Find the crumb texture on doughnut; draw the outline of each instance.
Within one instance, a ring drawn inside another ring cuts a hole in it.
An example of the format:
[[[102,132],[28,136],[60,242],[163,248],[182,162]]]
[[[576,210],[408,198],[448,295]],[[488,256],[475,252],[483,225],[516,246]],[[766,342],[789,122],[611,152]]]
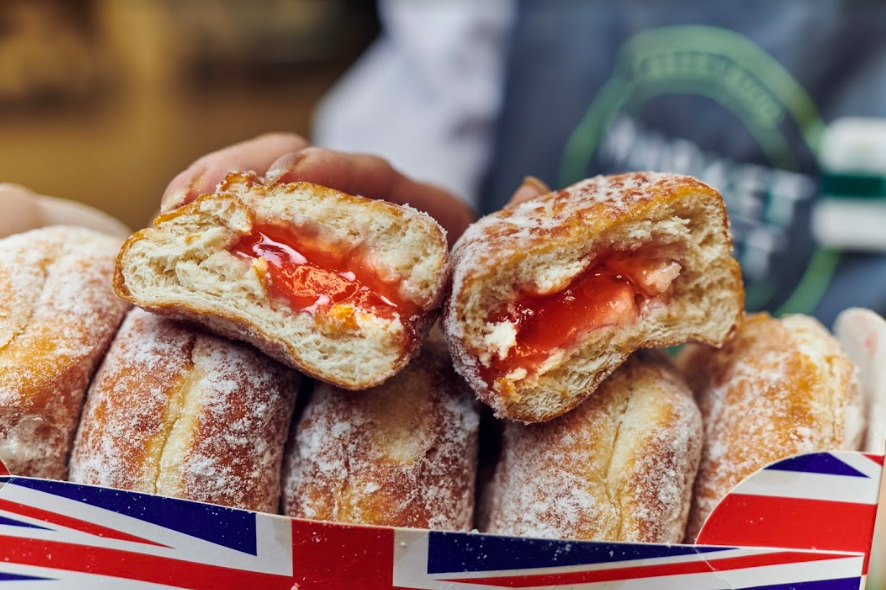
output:
[[[743,479],[770,463],[798,454],[825,450],[858,448],[864,431],[861,395],[854,365],[827,330],[811,317],[795,315],[776,320],[764,313],[746,317],[735,338],[718,351],[704,346],[692,346],[683,351],[678,362],[695,393],[705,421],[705,445],[696,485],[687,538],[693,540],[716,505]]]
[[[725,204],[718,192],[691,177],[653,173],[631,173],[588,179],[570,187],[514,205],[485,217],[468,229],[453,248],[451,290],[444,307],[444,329],[457,368],[481,398],[502,417],[529,423],[549,420],[570,410],[583,400],[636,349],[670,346],[693,340],[721,346],[742,314],[744,297],[739,266],[731,254],[732,246]],[[516,331],[507,325],[491,323],[487,318],[527,291],[543,295],[560,293],[583,272],[605,262],[612,253],[622,255],[665,256],[679,272],[662,295],[642,302],[635,321],[609,323],[587,333],[570,349],[557,349],[535,373],[515,372],[488,383],[481,375],[492,355],[505,356],[516,343]]]
[[[129,313],[90,389],[71,458],[70,481],[187,499],[265,512],[278,511],[282,457],[300,376],[245,345],[203,334],[190,327],[137,309]]]
[[[702,422],[690,390],[667,360],[656,353],[639,352],[602,383],[597,393],[565,416],[543,424],[526,425],[506,423],[502,452],[492,482],[483,495],[483,527],[489,533],[544,538],[604,541],[671,543],[683,540],[690,503],[690,496],[702,446]]]
[[[408,207],[350,195],[309,183],[266,184],[251,174],[231,174],[213,195],[206,195],[185,206],[160,216],[152,227],[132,235],[120,253],[115,284],[119,295],[141,307],[167,316],[194,321],[222,335],[252,343],[271,356],[314,377],[347,389],[363,389],[381,383],[401,370],[415,354],[441,300],[447,272],[448,254],[445,232],[431,217]],[[315,312],[296,312],[285,302],[268,294],[266,260],[244,260],[228,251],[233,245],[262,225],[278,226],[319,237],[333,250],[365,253],[378,277],[398,283],[399,295],[418,309],[410,324],[401,317],[384,318],[351,305],[337,305]]]
[[[80,414],[84,392],[129,305],[114,296],[112,285],[115,254],[120,244],[119,240],[89,229],[55,226],[25,232],[0,240],[0,457],[14,475],[60,479],[65,478],[71,444]]]
[[[348,393],[324,384],[318,385],[297,426],[284,466],[284,513],[295,517],[349,523],[467,531],[472,528],[479,419],[475,401],[464,384],[452,371],[442,344],[426,343],[422,352],[401,374],[383,385],[366,392]]]

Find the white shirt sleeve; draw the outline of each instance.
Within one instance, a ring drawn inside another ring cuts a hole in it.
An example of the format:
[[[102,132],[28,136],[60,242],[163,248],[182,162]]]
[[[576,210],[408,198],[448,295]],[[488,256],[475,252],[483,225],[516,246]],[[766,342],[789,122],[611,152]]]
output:
[[[509,33],[514,11],[514,0],[427,0],[380,0],[383,34],[323,100],[315,115],[313,140],[319,145],[343,151],[372,153],[387,158],[398,169],[416,179],[437,184],[474,204],[490,157],[497,117],[504,89],[504,71]]]

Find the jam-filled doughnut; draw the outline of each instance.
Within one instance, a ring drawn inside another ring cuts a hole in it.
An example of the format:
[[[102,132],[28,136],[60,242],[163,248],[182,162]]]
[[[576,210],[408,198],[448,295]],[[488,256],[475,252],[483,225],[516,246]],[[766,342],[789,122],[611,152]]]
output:
[[[79,483],[104,486],[275,513],[279,504],[281,463],[300,376],[248,346],[202,333],[193,328],[134,308],[126,318],[90,388],[71,457],[70,480]]]
[[[719,351],[699,344],[688,347],[681,353],[678,363],[695,393],[705,423],[705,444],[696,484],[688,531],[688,540],[693,541],[715,506],[743,479],[769,464],[802,453],[840,449],[854,450],[859,447],[865,428],[861,394],[854,364],[836,341],[821,324],[811,317],[794,314],[778,321],[764,313],[746,317],[734,338]]]
[[[283,503],[285,513],[295,517],[349,523],[467,531],[473,527],[474,493],[477,467],[479,422],[478,405],[465,384],[453,371],[443,342],[426,341],[421,353],[403,372],[379,387],[358,394],[345,392],[325,384],[318,385],[297,424],[284,466]]]
[[[129,306],[114,296],[112,285],[114,261],[121,240],[84,228],[54,226],[25,232],[0,240],[0,457],[14,475],[60,479],[65,478],[72,440],[77,426],[85,390]]]
[[[594,391],[598,385],[636,349],[670,346],[693,340],[720,346],[741,316],[744,297],[739,266],[732,256],[727,213],[721,196],[710,187],[690,177],[650,173],[634,173],[586,180],[566,189],[513,205],[477,221],[457,242],[452,253],[452,286],[444,310],[444,328],[456,367],[483,401],[492,406],[498,416],[529,423],[548,420],[567,412]]]
[[[309,183],[266,184],[251,174],[231,174],[216,192],[158,217],[153,227],[139,232],[130,238],[120,253],[115,284],[119,295],[141,307],[163,315],[191,320],[225,336],[248,341],[271,356],[314,377],[346,389],[363,389],[379,384],[402,369],[415,354],[442,298],[448,259],[445,231],[430,217],[408,207],[350,195]]]
[[[543,424],[523,425],[511,422],[506,424],[502,452],[491,483],[484,492],[481,513],[482,530],[496,534],[580,540],[667,543],[680,542],[684,536],[693,484],[703,441],[701,416],[688,386],[663,354],[644,351],[636,353],[601,385],[597,393],[570,413]]]

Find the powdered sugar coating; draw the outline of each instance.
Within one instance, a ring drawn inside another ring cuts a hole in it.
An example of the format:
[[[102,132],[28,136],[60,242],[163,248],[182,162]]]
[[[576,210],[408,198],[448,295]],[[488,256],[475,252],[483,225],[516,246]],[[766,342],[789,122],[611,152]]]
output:
[[[298,386],[298,376],[247,346],[206,335],[192,328],[136,309],[129,313],[91,388],[71,459],[71,481],[120,488],[274,513],[279,501],[282,454]]]
[[[857,448],[861,437],[861,429],[848,430],[846,424],[861,410],[861,399],[853,364],[826,330],[814,319],[803,316],[792,316],[777,321],[764,313],[746,318],[735,338],[720,351],[700,346],[688,348],[679,361],[696,394],[705,422],[705,446],[697,480],[687,539],[694,539],[709,515],[726,494],[746,477],[769,464],[793,455],[821,450]]]
[[[361,393],[347,393],[319,383],[298,425],[284,471],[284,511],[291,516],[340,522],[452,530],[470,530],[472,526],[479,418],[474,402],[464,386],[453,373],[440,346],[426,344],[420,356],[395,378],[381,386]]]
[[[601,216],[616,218],[665,194],[686,190],[688,182],[710,190],[706,185],[685,176],[665,173],[643,172],[611,176],[599,176],[584,180],[567,188],[505,208],[482,218],[468,228],[452,248],[452,291],[457,294],[463,290],[465,282],[474,280],[510,259],[522,257],[570,233],[570,228],[599,222]],[[567,268],[568,276],[559,279],[566,280],[579,274],[590,261]],[[446,328],[449,334],[461,337],[460,324],[450,323]]]
[[[680,542],[684,534],[692,486],[701,450],[701,418],[690,392],[665,359],[643,353],[634,356],[605,381],[596,394],[570,413],[548,423],[525,426],[507,423],[502,454],[486,496],[489,533],[548,538],[605,541],[648,542]]]
[[[128,306],[114,295],[112,285],[114,261],[120,242],[116,239],[88,229],[57,226],[30,231],[0,240],[0,456],[12,472],[18,475],[62,479],[67,472],[67,461],[87,385]]]

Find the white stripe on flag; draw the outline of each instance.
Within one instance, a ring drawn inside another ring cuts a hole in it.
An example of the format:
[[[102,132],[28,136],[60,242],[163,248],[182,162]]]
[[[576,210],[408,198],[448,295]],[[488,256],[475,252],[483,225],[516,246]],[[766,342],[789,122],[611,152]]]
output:
[[[792,498],[872,505],[877,503],[880,479],[830,475],[815,473],[798,472],[767,469],[760,472],[739,484],[732,493],[748,495]]]
[[[858,555],[845,558],[816,562],[761,567],[723,572],[712,571],[694,574],[686,574],[580,584],[545,585],[522,587],[517,590],[551,590],[560,586],[565,590],[717,590],[751,588],[766,586],[860,577],[863,562],[863,558]],[[501,586],[477,584],[462,584],[440,581],[433,585],[415,586],[415,588],[432,588],[436,590],[501,590]]]
[[[45,522],[39,524],[51,530],[44,530],[2,525],[3,536],[48,540],[76,545],[103,547],[212,565],[287,576],[292,570],[292,527],[290,519],[280,516],[259,514],[256,522],[257,556],[252,555],[152,523],[60,496],[8,483],[0,489],[0,498],[54,513],[72,517],[110,529],[165,545],[157,546],[99,536]],[[17,518],[14,512],[0,511],[10,518]],[[36,522],[32,519],[21,519],[28,522]]]
[[[510,576],[563,574],[586,571],[593,571],[707,561],[714,569],[716,560],[749,556],[781,553],[785,550],[758,548],[731,549],[720,552],[626,561],[599,564],[476,572],[457,572],[427,575],[429,545],[427,532],[414,530],[397,530],[395,537],[395,564],[393,582],[396,587],[435,590],[486,590],[496,587],[480,584],[458,584],[458,580],[466,580]],[[719,590],[730,587],[723,580],[753,579],[761,582],[743,586],[764,585],[768,575],[791,582],[859,576],[862,568],[862,557],[848,554],[845,558],[837,558],[819,562],[758,567],[724,573],[716,572],[640,579],[631,581],[606,582],[563,586],[570,589],[586,588],[599,589],[617,588],[621,590]],[[766,572],[761,578],[755,572]]]

